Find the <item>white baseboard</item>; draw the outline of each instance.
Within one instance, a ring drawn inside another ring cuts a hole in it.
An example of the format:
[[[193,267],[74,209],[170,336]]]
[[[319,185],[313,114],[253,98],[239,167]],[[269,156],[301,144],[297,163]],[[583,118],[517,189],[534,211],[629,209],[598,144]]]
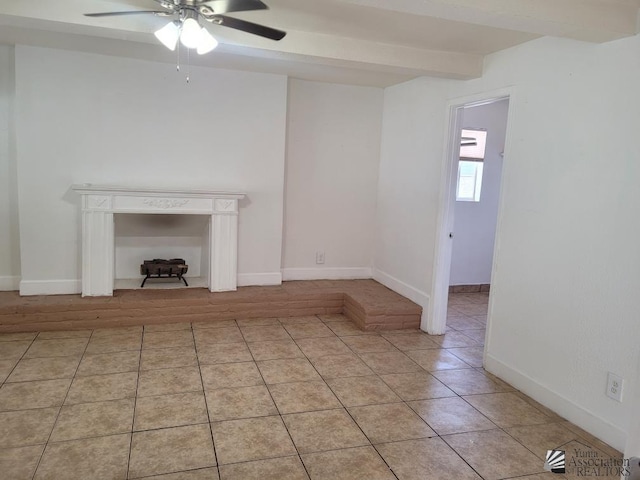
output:
[[[0,276],[0,291],[12,291],[19,290],[20,282],[20,276]]]
[[[374,279],[392,290],[402,295],[423,307],[423,312],[427,310],[429,305],[430,295],[417,289],[398,279],[380,270],[376,269],[375,268],[373,276]]]
[[[426,331],[427,320],[429,309],[430,295],[380,270],[374,268],[373,279],[399,294],[409,299],[422,307],[421,324],[421,329]]]
[[[372,278],[372,269],[367,267],[354,267],[332,268],[320,268],[286,268],[282,270],[283,280],[318,280],[363,279],[368,279]]]
[[[237,279],[237,283],[238,287],[245,286],[278,285],[281,285],[282,281],[282,274],[279,272],[270,272],[268,273],[238,274]]]
[[[626,433],[618,427],[601,418],[596,414],[576,404],[570,400],[554,392],[536,381],[524,373],[505,364],[487,352],[485,356],[485,369],[558,414],[616,449],[620,451],[624,451],[627,437]],[[550,448],[555,447],[550,444]]]
[[[32,281],[20,281],[19,287],[20,295],[24,296],[35,295],[47,295],[70,294],[79,294],[82,290],[82,282],[79,280],[54,280]]]

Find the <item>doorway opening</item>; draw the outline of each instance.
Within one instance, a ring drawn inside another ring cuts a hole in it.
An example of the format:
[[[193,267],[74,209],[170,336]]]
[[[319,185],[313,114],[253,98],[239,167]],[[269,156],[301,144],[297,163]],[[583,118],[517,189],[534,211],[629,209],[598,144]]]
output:
[[[430,334],[445,334],[448,318],[452,319],[450,327],[470,337],[476,342],[483,342],[486,328],[490,325],[491,296],[490,291],[498,251],[500,214],[502,210],[501,189],[503,182],[503,166],[508,160],[508,139],[509,105],[513,92],[506,90],[495,94],[458,99],[449,103],[449,123],[445,164],[443,171],[437,243],[436,248],[433,287],[426,329]],[[468,147],[472,147],[473,153],[469,154]]]
[[[509,99],[502,99],[493,102],[464,107],[462,118],[462,138],[456,178],[456,189],[447,317],[447,326],[477,342],[484,343],[497,223]],[[465,146],[465,140],[473,145]]]

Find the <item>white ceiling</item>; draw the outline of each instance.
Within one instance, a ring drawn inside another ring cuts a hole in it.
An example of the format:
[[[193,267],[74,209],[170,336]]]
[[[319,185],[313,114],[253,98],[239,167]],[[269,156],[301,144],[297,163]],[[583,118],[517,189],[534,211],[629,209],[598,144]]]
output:
[[[265,0],[270,10],[235,13],[229,15],[287,31],[287,36],[279,43],[220,26],[207,24],[209,30],[221,43],[218,49],[205,56],[191,59],[194,64],[285,74],[298,78],[365,85],[386,86],[424,75],[463,79],[481,76],[484,55],[546,35],[599,43],[637,34],[639,0]],[[84,17],[83,13],[110,11],[157,9],[158,4],[152,0],[0,0],[0,43],[35,45],[170,62],[176,62],[175,55],[157,42],[151,33],[166,23],[167,19],[151,15],[99,18]]]

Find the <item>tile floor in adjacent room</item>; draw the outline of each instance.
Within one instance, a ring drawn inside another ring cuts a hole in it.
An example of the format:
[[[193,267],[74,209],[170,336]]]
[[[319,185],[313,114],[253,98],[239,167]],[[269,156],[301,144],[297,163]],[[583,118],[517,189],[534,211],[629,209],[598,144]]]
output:
[[[451,294],[447,335],[433,337],[417,331],[362,333],[342,315],[201,323],[183,323],[85,331],[0,334],[0,473],[6,479],[105,479],[148,478],[169,480],[236,479],[478,479],[523,478],[527,480],[577,478],[575,470],[564,476],[543,471],[545,451],[563,445],[567,452],[585,448],[605,458],[621,455],[481,369],[488,294]]]

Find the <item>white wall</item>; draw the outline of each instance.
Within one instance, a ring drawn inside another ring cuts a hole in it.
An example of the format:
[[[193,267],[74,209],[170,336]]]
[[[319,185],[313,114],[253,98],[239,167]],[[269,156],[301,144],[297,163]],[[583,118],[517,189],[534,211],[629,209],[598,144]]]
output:
[[[285,206],[285,221],[283,273],[285,279],[371,277],[378,168],[379,160],[383,89],[320,83],[290,79],[289,87]],[[316,264],[316,251],[325,251],[325,261],[323,265]]]
[[[492,304],[492,322],[487,351],[494,370],[499,371],[552,405],[569,417],[622,451],[633,408],[629,394],[621,405],[605,396],[607,370],[625,377],[627,393],[637,386],[634,381],[639,352],[637,340],[640,334],[637,267],[640,263],[638,244],[640,205],[640,190],[633,185],[640,176],[640,145],[627,139],[636,136],[640,94],[636,88],[640,80],[640,38],[636,37],[599,46],[545,39],[490,57],[484,81],[469,83],[467,91],[512,83],[517,85],[517,96],[512,103],[514,115],[511,148],[505,153],[505,196],[500,251],[493,288],[497,288]]]
[[[375,239],[375,265],[374,278],[423,306],[423,316],[428,310],[432,286],[433,255],[436,235],[435,228],[438,212],[438,204],[444,134],[446,98],[453,82],[446,80],[423,78],[385,89],[383,121]]]
[[[79,219],[79,198],[68,190],[73,183],[84,183],[229,190],[247,192],[248,200],[241,202],[239,234],[239,283],[278,283],[280,279],[282,232],[287,79],[282,76],[191,67],[191,84],[172,65],[98,55],[22,46],[16,46],[16,110],[22,275],[21,290],[25,293],[60,293],[77,291],[80,277]]]
[[[20,276],[20,258],[18,224],[18,209],[16,179],[16,173],[13,119],[14,77],[14,48],[0,45],[0,290],[12,290],[17,289]]]
[[[450,82],[438,91],[425,81],[396,86],[385,91],[385,115],[379,201],[381,209],[376,263],[414,288],[429,292],[438,191],[437,179],[424,178],[439,171],[443,154],[441,135],[446,97],[491,96],[498,90],[511,86],[510,121],[503,174],[503,204],[498,235],[497,268],[493,278],[486,363],[488,369],[620,450],[624,449],[631,418],[640,414],[632,402],[637,386],[640,291],[638,268],[640,264],[640,189],[636,188],[640,173],[640,144],[636,141],[640,104],[640,36],[598,46],[546,37],[487,57],[483,78],[467,82]],[[613,371],[626,379],[624,400],[621,404],[605,397],[606,371]],[[402,208],[399,219],[392,215],[392,207]],[[400,159],[395,170],[393,160]]]
[[[490,284],[497,219],[503,158],[500,153],[504,150],[508,108],[508,99],[497,102],[465,108],[463,115],[463,128],[487,130],[487,141],[483,166],[483,172],[480,201],[474,202],[456,201],[454,211],[454,232],[450,278],[450,285],[469,285]]]

